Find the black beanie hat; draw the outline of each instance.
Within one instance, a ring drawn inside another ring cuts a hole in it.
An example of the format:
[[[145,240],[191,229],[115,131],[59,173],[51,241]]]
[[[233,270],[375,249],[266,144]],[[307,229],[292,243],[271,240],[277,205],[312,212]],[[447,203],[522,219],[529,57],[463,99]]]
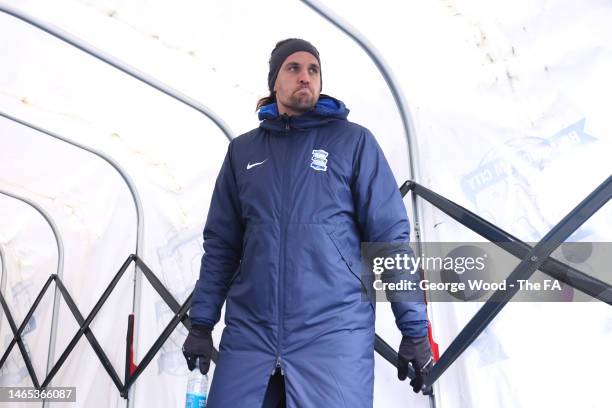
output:
[[[279,71],[283,63],[287,58],[287,57],[296,52],[303,51],[311,53],[317,60],[320,66],[321,65],[318,50],[309,42],[301,39],[291,38],[289,39],[283,40],[277,43],[271,54],[269,62],[269,66],[268,83],[270,92],[273,92],[275,82]],[[322,86],[322,79],[321,81],[321,88]]]

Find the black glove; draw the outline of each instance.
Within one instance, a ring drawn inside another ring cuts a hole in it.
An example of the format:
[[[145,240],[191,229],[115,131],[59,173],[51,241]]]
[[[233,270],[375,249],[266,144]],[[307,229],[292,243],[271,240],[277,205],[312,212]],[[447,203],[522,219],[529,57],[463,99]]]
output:
[[[183,345],[182,350],[186,360],[188,368],[191,372],[195,368],[196,362],[199,358],[199,369],[202,374],[208,374],[210,363],[213,351],[212,328],[193,324]]]
[[[415,373],[415,377],[410,382],[414,392],[419,393],[423,388],[423,380],[430,372],[433,366],[433,356],[428,336],[417,338],[412,338],[407,336],[403,336],[400,346],[398,356],[398,378],[402,381],[406,379],[408,372],[408,363],[411,363]]]

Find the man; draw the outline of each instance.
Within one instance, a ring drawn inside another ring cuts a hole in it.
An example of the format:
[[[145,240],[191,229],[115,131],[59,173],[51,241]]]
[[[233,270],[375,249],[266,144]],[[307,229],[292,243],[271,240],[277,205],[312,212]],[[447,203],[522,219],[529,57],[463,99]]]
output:
[[[204,232],[204,253],[200,277],[195,286],[190,314],[193,326],[182,348],[191,370],[199,356],[201,372],[208,372],[212,350],[211,330],[219,319],[223,302],[227,299],[225,317],[226,325],[221,340],[218,360],[209,395],[209,407],[372,407],[373,396],[374,303],[360,300],[364,285],[358,271],[360,263],[360,242],[408,242],[409,224],[397,184],[380,148],[368,130],[347,120],[348,110],[341,101],[321,94],[321,65],[318,51],[308,42],[297,38],[278,42],[271,55],[268,82],[271,95],[258,102],[260,126],[231,142],[216,183]],[[427,336],[428,323],[423,303],[393,302],[392,306],[398,327],[403,332],[399,376],[405,379],[408,360],[415,366],[420,379],[431,368],[431,352]],[[418,381],[412,383],[416,393],[422,388]]]

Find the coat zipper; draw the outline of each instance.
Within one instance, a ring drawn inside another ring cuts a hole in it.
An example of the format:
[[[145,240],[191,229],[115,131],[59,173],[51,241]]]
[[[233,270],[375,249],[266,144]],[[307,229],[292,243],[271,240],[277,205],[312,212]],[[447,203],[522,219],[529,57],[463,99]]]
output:
[[[277,354],[276,363],[273,373],[279,368],[282,376],[284,373],[281,363],[281,348],[283,329],[283,323],[282,318],[283,314],[282,289],[284,284],[285,266],[285,245],[287,230],[285,215],[285,201],[284,197],[286,189],[286,184],[287,178],[286,172],[282,172],[281,193],[281,211],[280,218],[281,236],[279,260],[279,274],[277,291],[278,303],[278,327]],[[290,128],[289,117],[285,113],[282,118],[284,125],[284,136],[281,141],[285,144],[285,158],[287,157],[289,142],[287,138]]]
[[[284,375],[284,371],[281,365],[281,358],[279,354],[277,357],[275,366],[273,370],[272,371],[272,375],[274,375],[279,369],[281,374],[283,377]]]

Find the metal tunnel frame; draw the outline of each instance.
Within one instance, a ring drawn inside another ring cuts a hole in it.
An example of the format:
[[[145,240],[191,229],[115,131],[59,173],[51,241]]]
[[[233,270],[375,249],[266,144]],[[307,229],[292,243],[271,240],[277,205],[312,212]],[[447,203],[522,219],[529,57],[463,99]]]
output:
[[[134,182],[131,178],[114,159],[102,152],[69,139],[55,133],[32,124],[0,111],[0,116],[4,118],[36,131],[95,155],[110,164],[119,174],[126,184],[129,190],[135,205],[137,222],[137,233],[135,251],[139,256],[143,252],[144,230],[143,209],[139,194]],[[140,281],[137,276],[137,270],[135,270],[134,285],[134,296],[132,309],[135,314],[139,311],[138,306],[140,302]],[[55,319],[52,324],[52,330],[55,334],[57,330],[57,322]],[[54,355],[54,350],[55,346],[53,341],[53,348],[50,347],[50,356]],[[63,264],[63,251],[62,253],[62,266]],[[50,366],[46,368],[49,370]]]
[[[42,21],[9,5],[0,2],[0,11],[39,29],[132,77],[142,82],[203,114],[213,122],[222,132],[230,142],[234,137],[233,133],[228,125],[214,112],[194,99],[117,59],[53,25]],[[61,139],[98,155],[115,167],[127,184],[134,199],[137,215],[137,235],[136,254],[141,256],[143,245],[143,232],[142,207],[135,187],[127,175],[106,156],[102,156],[91,150],[66,139]],[[141,276],[136,268],[134,280],[134,290],[133,311],[135,315],[139,315],[141,292]],[[133,332],[135,342],[137,345],[137,332]],[[56,137],[48,132],[43,132],[51,136]]]
[[[15,337],[0,361],[1,368],[11,348],[17,343],[27,364],[29,359],[21,341],[20,334],[52,281],[56,282],[56,289],[65,299],[79,326],[78,332],[42,384],[33,383],[40,388],[46,387],[84,333],[123,397],[127,397],[130,387],[151,361],[155,354],[179,323],[189,327],[189,321],[186,316],[191,300],[191,296],[180,306],[139,256],[135,255],[130,255],[86,319],[79,312],[58,275],[53,275],[48,279],[22,324],[17,328],[11,316],[9,320]],[[538,269],[608,304],[612,304],[612,289],[609,285],[548,257],[552,252],[573,232],[612,197],[612,180],[608,178],[561,221],[533,248],[452,202],[412,182],[405,183],[402,187],[403,196],[412,189],[412,198],[416,240],[419,247],[421,239],[417,195],[433,204],[469,228],[490,237],[506,237],[508,241],[500,241],[509,252],[523,260],[510,275],[511,280],[525,279]],[[126,344],[126,368],[125,381],[123,385],[94,337],[89,325],[131,262],[134,262],[175,314],[173,318],[138,366],[130,367],[130,347],[133,340],[133,316],[128,327],[128,338]],[[168,95],[206,115],[220,128],[230,141],[233,137],[228,127],[205,107],[192,99],[90,46],[55,27],[37,20],[9,6],[0,4],[0,11],[8,14],[40,29]],[[414,132],[408,108],[390,71],[372,46],[351,28],[314,0],[301,0],[306,4],[345,33],[360,45],[374,62],[390,88],[400,113],[408,144],[408,151],[412,179],[418,179],[416,160],[416,146],[412,136]],[[428,389],[484,329],[511,298],[514,293],[505,294],[497,292],[481,309],[459,334],[442,356],[424,383]],[[376,351],[391,363],[397,366],[397,353],[377,335],[375,345]],[[0,112],[4,117],[55,137],[47,132]],[[0,292],[3,308],[9,317],[8,308]],[[63,140],[78,147],[74,142]],[[408,377],[415,376],[412,370]]]
[[[0,2],[0,11],[18,19],[47,33],[132,77],[137,80],[144,83],[208,117],[223,133],[229,142],[234,138],[233,133],[228,125],[215,113],[204,105],[192,98],[154,78],[138,70],[110,55],[96,48],[54,25],[44,22],[32,16],[9,5]]]
[[[76,346],[82,335],[86,337],[96,355],[123,398],[127,398],[131,387],[148,366],[179,323],[183,324],[188,330],[191,326],[187,313],[191,305],[192,294],[180,305],[143,260],[133,254],[128,256],[86,318],[82,315],[60,277],[56,273],[50,276],[36,298],[21,324],[17,326],[2,293],[0,293],[0,304],[6,315],[13,333],[13,338],[8,347],[0,359],[0,368],[2,368],[14,346],[17,344],[26,365],[34,386],[38,389],[43,389],[48,386]],[[133,262],[141,269],[153,288],[174,313],[173,317],[139,363],[135,365],[132,360],[133,332],[133,315],[129,315],[126,342],[125,367],[123,383],[109,359],[97,340],[90,326],[96,316],[110,296],[119,281]],[[39,381],[32,367],[32,363],[22,342],[21,335],[27,324],[52,282],[56,283],[56,290],[63,297],[79,328],[43,381]],[[212,361],[217,361],[217,352],[213,351]]]
[[[400,191],[403,196],[409,191],[428,202],[455,220],[517,258],[522,259],[526,257],[533,248],[526,243],[463,207],[412,181],[407,181],[400,187]],[[607,304],[612,306],[612,287],[606,283],[596,278],[590,276],[572,267],[553,258],[547,258],[539,268],[542,272],[581,291],[582,292]]]
[[[612,198],[612,176],[610,176],[572,210],[532,248],[511,235],[483,220],[459,206],[414,183],[405,183],[403,187],[407,190],[412,189],[416,195],[421,195],[449,215],[484,236],[498,234],[494,243],[521,259],[519,264],[506,279],[509,283],[510,290],[498,290],[485,303],[460,332],[442,355],[428,376],[424,379],[424,388],[430,387],[479,335],[519,290],[518,280],[527,279],[538,269],[549,275],[559,279],[573,287],[612,306],[612,286],[584,274],[558,261],[549,258],[550,254],[596,212]],[[444,206],[437,206],[441,202]]]
[[[7,191],[0,189],[0,194],[10,197],[23,202],[27,204],[33,208],[43,217],[50,227],[56,241],[57,253],[58,259],[56,273],[59,278],[63,277],[64,263],[64,250],[63,241],[56,224],[48,213],[40,206],[33,201],[29,199]],[[59,293],[56,287],[54,294],[49,346],[48,350],[46,372],[48,373],[53,363],[53,357],[55,353],[55,347],[57,338],[59,306]],[[5,264],[3,259],[2,282],[0,296],[3,296],[4,285],[5,281]],[[30,375],[34,381],[36,379],[32,365],[26,362],[26,366]],[[2,306],[6,314],[10,324],[12,318],[9,319],[10,314],[7,306],[3,301]],[[24,320],[23,329],[29,320],[29,319]],[[16,335],[14,329],[12,334]],[[20,350],[22,346],[20,343]]]

